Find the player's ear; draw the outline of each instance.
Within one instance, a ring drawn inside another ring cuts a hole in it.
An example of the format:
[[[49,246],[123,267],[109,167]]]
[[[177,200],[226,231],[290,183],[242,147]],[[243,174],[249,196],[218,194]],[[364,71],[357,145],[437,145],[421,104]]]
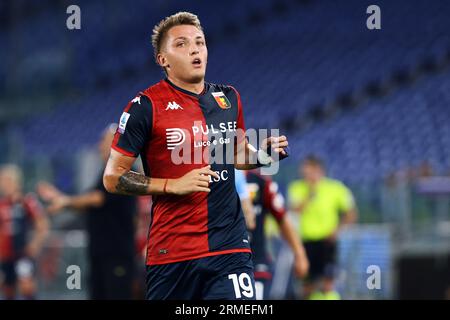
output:
[[[160,66],[164,68],[170,67],[165,56],[161,53],[160,52],[157,56],[157,61]]]

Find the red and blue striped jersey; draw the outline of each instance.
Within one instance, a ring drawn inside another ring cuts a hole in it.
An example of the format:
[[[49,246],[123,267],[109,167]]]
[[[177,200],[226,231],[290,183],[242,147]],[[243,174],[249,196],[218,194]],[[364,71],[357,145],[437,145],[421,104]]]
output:
[[[251,233],[251,246],[253,254],[253,259],[256,266],[259,264],[264,264],[269,265],[271,262],[268,251],[264,225],[267,215],[270,214],[279,222],[285,217],[286,213],[284,197],[279,190],[278,184],[271,179],[270,176],[263,176],[256,170],[246,171],[246,176],[249,192],[254,208],[256,216],[256,224],[255,228]],[[255,271],[255,276],[257,276],[258,270]]]
[[[125,155],[134,157],[141,156],[146,176],[154,178],[179,178],[192,170],[211,164],[211,169],[217,172],[220,177],[211,179],[210,193],[198,192],[183,196],[173,195],[159,195],[153,197],[147,249],[147,265],[154,265],[170,263],[216,255],[238,252],[251,252],[248,236],[239,198],[235,188],[233,154],[235,140],[229,137],[239,129],[245,130],[241,103],[239,94],[233,87],[208,83],[201,94],[192,93],[176,86],[166,78],[142,92],[127,105],[120,119],[119,125],[111,148]]]
[[[8,261],[20,258],[26,253],[24,251],[27,244],[29,234],[32,230],[36,219],[43,214],[43,208],[33,193],[29,193],[19,200],[14,201],[8,198],[4,198],[0,199],[0,261]]]

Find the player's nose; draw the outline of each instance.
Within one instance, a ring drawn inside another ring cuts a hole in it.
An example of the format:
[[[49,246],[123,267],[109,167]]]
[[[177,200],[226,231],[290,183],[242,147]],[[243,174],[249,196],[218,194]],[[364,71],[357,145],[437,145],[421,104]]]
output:
[[[190,51],[190,55],[192,56],[198,54],[199,54],[199,50],[196,48],[192,48]]]
[[[194,43],[193,42],[190,46],[189,51],[191,56],[198,54],[199,54],[200,51],[198,45]]]

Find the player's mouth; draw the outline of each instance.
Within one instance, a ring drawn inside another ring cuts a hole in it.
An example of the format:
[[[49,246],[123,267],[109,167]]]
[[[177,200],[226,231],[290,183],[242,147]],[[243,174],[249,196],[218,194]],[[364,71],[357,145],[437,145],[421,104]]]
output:
[[[202,62],[200,58],[196,58],[192,61],[192,65],[195,67],[193,68],[201,68],[202,66]]]

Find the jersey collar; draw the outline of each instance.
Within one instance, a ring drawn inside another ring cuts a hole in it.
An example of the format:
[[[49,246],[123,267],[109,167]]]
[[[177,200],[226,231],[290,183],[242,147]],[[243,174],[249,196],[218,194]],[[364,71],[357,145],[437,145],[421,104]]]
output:
[[[163,79],[171,86],[178,91],[179,91],[188,95],[198,98],[205,94],[208,90],[209,85],[208,84],[207,82],[204,82],[204,87],[203,91],[199,94],[197,94],[193,92],[187,90],[177,86],[173,83],[167,78]]]

